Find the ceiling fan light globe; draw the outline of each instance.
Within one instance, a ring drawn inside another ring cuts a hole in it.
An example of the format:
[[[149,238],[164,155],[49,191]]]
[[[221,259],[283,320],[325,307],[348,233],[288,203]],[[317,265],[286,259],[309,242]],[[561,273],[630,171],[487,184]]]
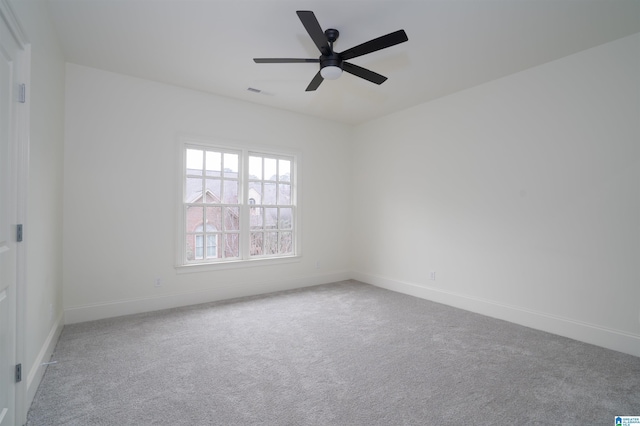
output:
[[[341,76],[342,72],[341,68],[337,66],[326,66],[321,69],[320,73],[323,78],[329,80],[333,80],[337,79]]]

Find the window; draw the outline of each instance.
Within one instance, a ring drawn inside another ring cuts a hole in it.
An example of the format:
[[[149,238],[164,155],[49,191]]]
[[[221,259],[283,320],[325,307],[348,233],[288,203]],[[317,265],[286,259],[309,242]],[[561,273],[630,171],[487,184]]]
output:
[[[296,255],[296,185],[295,176],[296,164],[294,156],[206,146],[186,143],[183,148],[183,166],[181,232],[180,265],[209,264],[237,261],[289,257]]]

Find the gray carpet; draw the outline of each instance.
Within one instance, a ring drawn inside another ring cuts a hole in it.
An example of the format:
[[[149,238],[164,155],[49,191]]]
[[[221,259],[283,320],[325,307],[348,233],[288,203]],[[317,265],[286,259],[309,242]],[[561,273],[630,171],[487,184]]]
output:
[[[49,365],[28,415],[28,425],[459,425],[536,424],[613,425],[615,415],[640,415],[640,358],[627,355],[352,281],[348,281],[305,289],[65,326],[53,358],[58,364]]]

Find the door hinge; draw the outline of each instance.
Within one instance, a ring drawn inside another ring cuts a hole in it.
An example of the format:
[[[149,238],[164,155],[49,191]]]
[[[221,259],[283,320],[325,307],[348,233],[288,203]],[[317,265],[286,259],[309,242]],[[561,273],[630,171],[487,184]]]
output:
[[[17,383],[22,381],[22,366],[21,364],[17,364],[15,368],[15,382]]]
[[[22,84],[19,84],[18,91],[18,102],[23,103],[27,102],[26,101],[26,86],[23,82]]]
[[[18,224],[17,227],[17,232],[16,239],[17,237],[17,242],[22,242],[23,240],[23,226],[22,224]]]

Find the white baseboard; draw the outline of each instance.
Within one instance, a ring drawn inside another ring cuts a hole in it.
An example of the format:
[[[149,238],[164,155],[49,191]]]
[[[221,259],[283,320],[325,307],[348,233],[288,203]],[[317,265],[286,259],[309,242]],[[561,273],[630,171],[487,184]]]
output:
[[[63,328],[63,315],[61,314],[54,323],[34,362],[27,375],[26,386],[26,393],[25,410],[28,411],[45,371],[45,366],[42,364],[49,361],[54,351]],[[24,418],[26,418],[26,413],[24,413]]]
[[[217,286],[208,290],[167,294],[145,298],[123,300],[65,308],[65,324],[70,324],[120,316],[211,302],[216,301],[305,287],[346,280],[350,278],[350,274],[347,270],[326,274],[291,278],[259,283],[235,284],[231,286]]]
[[[426,286],[359,272],[352,272],[351,277],[356,280],[390,290],[410,295],[514,323],[610,349],[640,357],[640,335],[633,334],[571,319],[539,312],[524,308],[498,303],[494,301],[468,296]]]

